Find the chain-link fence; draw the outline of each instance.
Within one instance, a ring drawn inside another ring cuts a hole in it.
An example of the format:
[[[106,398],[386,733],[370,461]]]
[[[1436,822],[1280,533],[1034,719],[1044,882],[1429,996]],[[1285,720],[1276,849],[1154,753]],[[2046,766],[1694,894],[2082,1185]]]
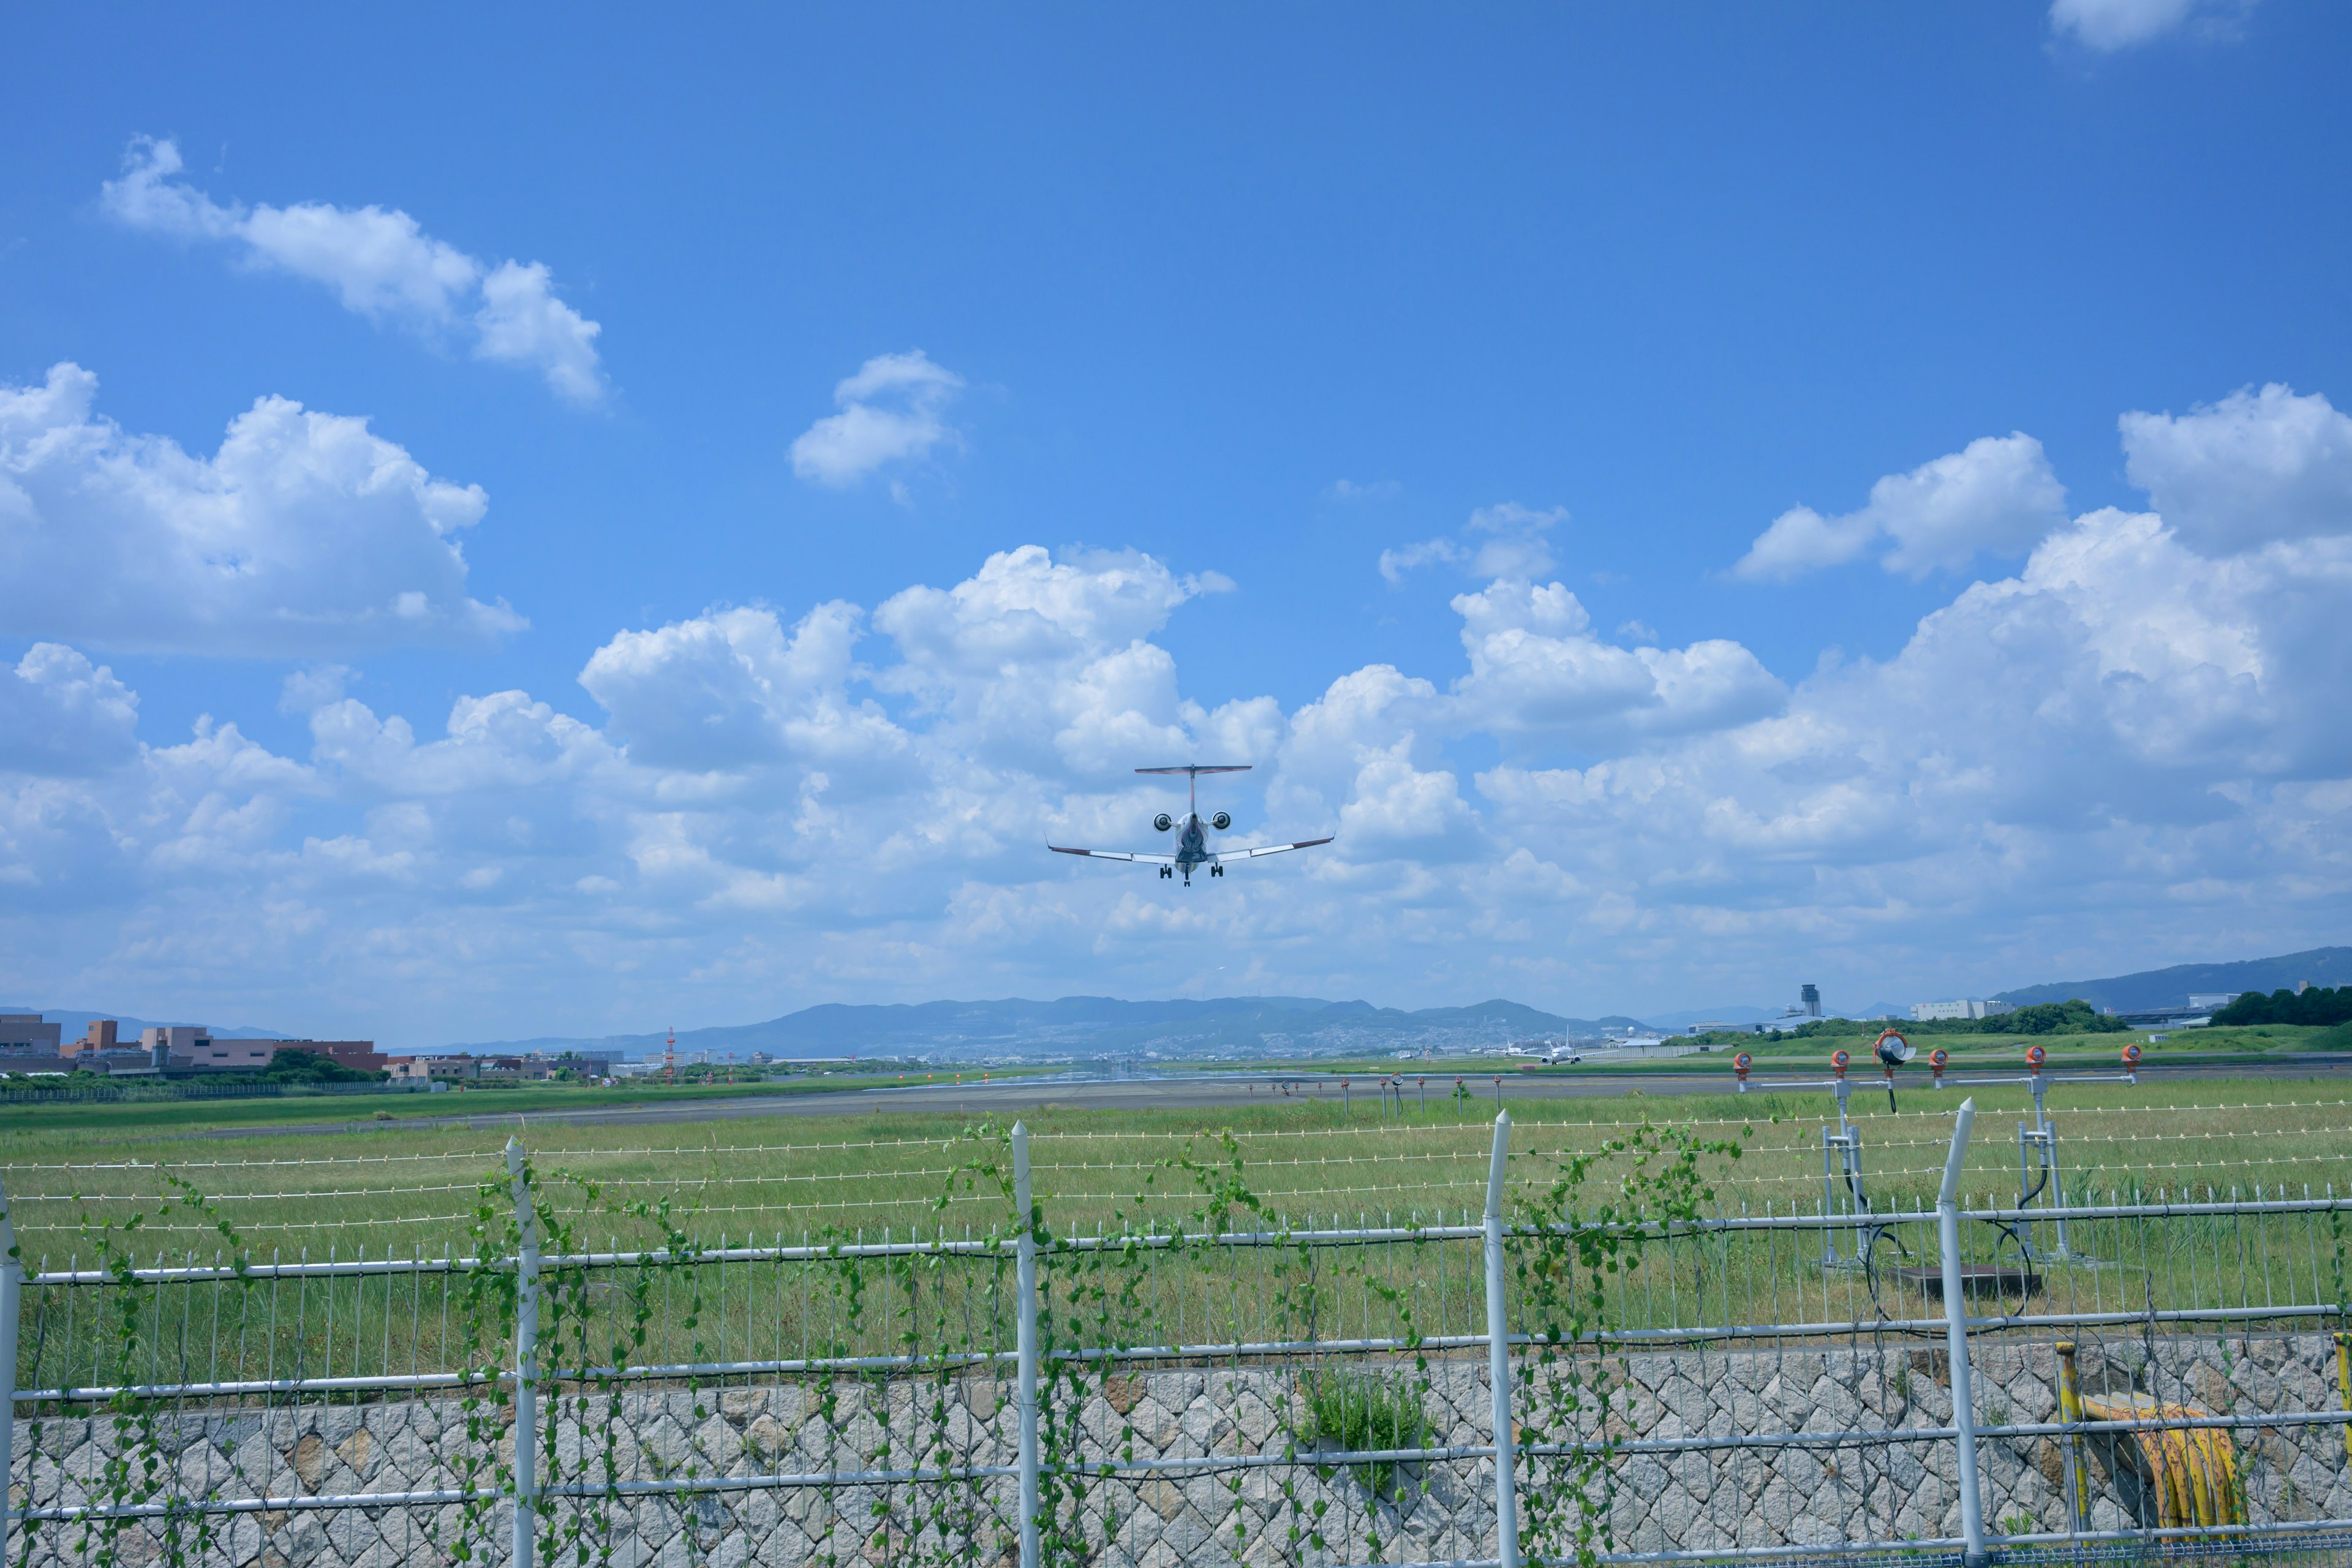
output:
[[[1644,1124],[1544,1165],[1496,1117],[1483,1211],[1347,1225],[1287,1219],[1255,1193],[1239,1148],[1210,1142],[1138,1175],[1136,1201],[1067,1230],[1030,1190],[1026,1134],[976,1139],[938,1165],[933,1220],[902,1231],[709,1239],[669,1201],[535,1167],[519,1145],[474,1197],[466,1253],[255,1259],[205,1194],[174,1178],[163,1212],[85,1226],[88,1259],[0,1273],[0,1364],[13,1375],[5,1567],[155,1563],[342,1568],[404,1563],[961,1564],[1475,1564],[1719,1558],[2100,1561],[2133,1556],[2352,1556],[2352,1365],[2346,1355],[2345,1205],[2330,1193],[1999,1207],[1962,1200],[1955,1152],[1937,1207],[1725,1213],[1706,1203],[1709,1163],[1731,1145]],[[133,1258],[146,1222],[218,1226],[229,1257],[168,1267]],[[1181,1223],[1143,1199],[1181,1191]]]

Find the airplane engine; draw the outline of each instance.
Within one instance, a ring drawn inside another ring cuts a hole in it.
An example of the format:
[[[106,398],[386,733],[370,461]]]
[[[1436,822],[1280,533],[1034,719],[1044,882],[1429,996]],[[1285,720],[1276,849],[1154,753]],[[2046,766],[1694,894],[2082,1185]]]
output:
[[[1173,821],[1170,814],[1162,813],[1154,816],[1152,825],[1156,830],[1162,832],[1170,831],[1173,826]]]
[[[1229,814],[1220,811],[1213,815],[1210,820],[1210,826],[1220,832],[1227,830],[1232,826],[1232,819]]]

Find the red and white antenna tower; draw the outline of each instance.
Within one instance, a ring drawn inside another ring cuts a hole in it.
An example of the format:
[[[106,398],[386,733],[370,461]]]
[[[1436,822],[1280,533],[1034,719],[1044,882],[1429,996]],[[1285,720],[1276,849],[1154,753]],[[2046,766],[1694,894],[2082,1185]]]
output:
[[[675,1035],[673,1026],[668,1030],[664,1057],[664,1068],[665,1082],[675,1083]]]

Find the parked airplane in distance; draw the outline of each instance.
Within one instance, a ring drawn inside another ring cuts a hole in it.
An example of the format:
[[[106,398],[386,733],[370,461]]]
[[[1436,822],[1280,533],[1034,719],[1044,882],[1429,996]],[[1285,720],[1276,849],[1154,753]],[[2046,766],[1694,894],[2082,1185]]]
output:
[[[1193,765],[1135,769],[1140,774],[1185,774],[1190,782],[1191,802],[1181,826],[1175,854],[1168,855],[1047,846],[1053,852],[1096,858],[1158,865],[1160,877],[1167,879],[1181,873],[1187,888],[1194,868],[1205,866],[1213,878],[1224,875],[1223,860],[1250,858],[1328,844],[1329,837],[1219,853],[1207,847],[1205,830],[1226,831],[1233,826],[1230,815],[1221,810],[1203,820],[1197,809],[1197,777],[1201,774],[1251,771],[1248,765]],[[1153,818],[1154,828],[1164,833],[1179,827],[1178,822],[1164,811]]]

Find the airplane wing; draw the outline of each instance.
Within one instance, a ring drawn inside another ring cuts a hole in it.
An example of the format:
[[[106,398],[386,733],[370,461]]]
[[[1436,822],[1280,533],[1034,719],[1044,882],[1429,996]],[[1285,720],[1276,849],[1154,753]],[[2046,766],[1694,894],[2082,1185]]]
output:
[[[1215,858],[1221,859],[1234,859],[1255,858],[1324,845],[1333,841],[1330,837],[1312,840],[1266,846],[1239,850],[1223,850],[1216,852]]]
[[[1176,863],[1176,857],[1169,855],[1100,850],[1054,846],[1048,844],[1048,848],[1054,852],[1117,861],[1171,865]]]

